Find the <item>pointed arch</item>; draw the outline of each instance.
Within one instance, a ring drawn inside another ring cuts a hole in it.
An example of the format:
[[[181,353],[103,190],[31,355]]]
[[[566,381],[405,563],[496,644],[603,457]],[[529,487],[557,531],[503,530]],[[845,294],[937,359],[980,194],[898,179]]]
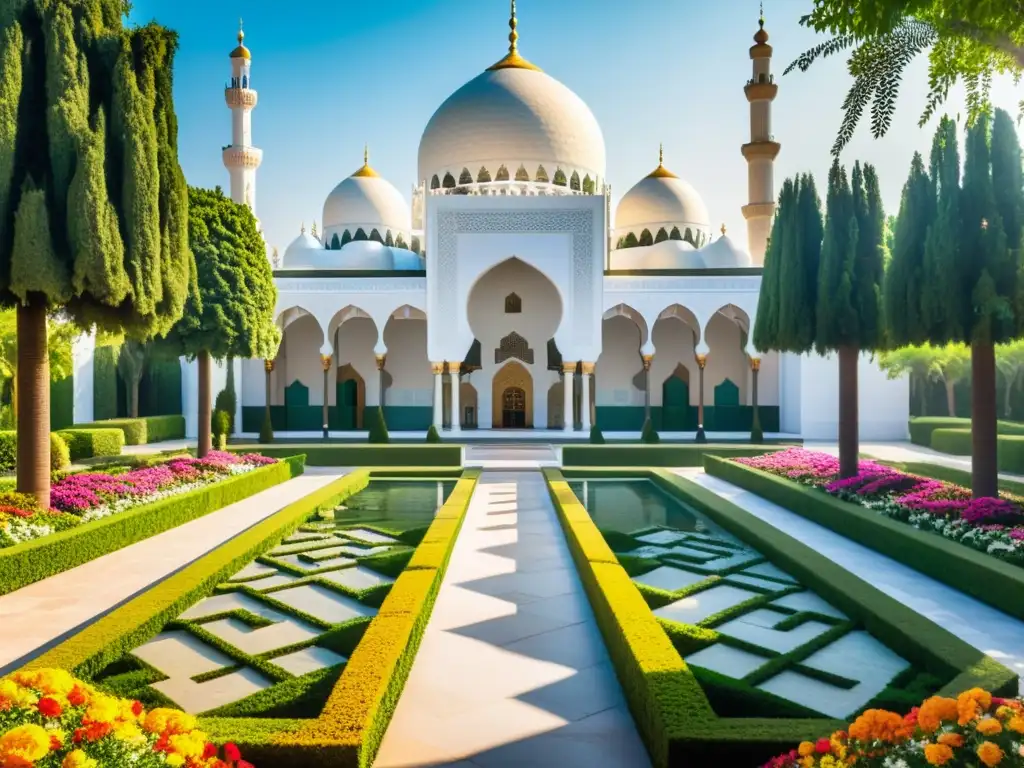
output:
[[[497,171],[495,178],[496,181],[501,182],[506,182],[510,180],[509,172],[506,166],[502,163]]]
[[[534,364],[534,352],[527,340],[516,332],[513,331],[499,341],[499,346],[495,351],[495,363],[500,364],[512,358],[516,358],[530,365]]]
[[[388,229],[385,236],[384,243],[386,246],[393,247],[395,244],[394,239],[392,233],[390,229]]]
[[[353,236],[353,241],[364,241],[368,239],[366,232],[361,228],[357,228],[357,229]]]
[[[468,169],[464,167],[460,175],[459,180],[459,185],[468,185],[473,183],[473,177],[471,173]]]
[[[632,248],[637,247],[639,243],[636,234],[630,231],[625,237],[623,247],[626,248]]]
[[[573,171],[572,175],[570,176],[569,183],[569,188],[574,191],[581,191],[581,184],[580,177],[577,171]]]
[[[673,226],[669,234],[669,239],[678,241],[682,241],[683,237],[680,231],[678,226]]]
[[[658,231],[654,238],[654,242],[657,243],[663,242],[669,239],[665,228],[661,227]]]
[[[546,170],[542,164],[539,165],[535,175],[535,180],[540,183],[549,183],[549,178]]]
[[[481,166],[477,175],[477,183],[488,183],[492,181],[491,176],[489,172],[486,167]]]
[[[440,189],[441,185],[439,177],[436,174],[432,176],[430,184],[430,189],[433,190]]]
[[[412,236],[411,239],[409,249],[410,250],[418,254],[421,254],[421,242],[419,236]]]
[[[564,172],[561,168],[557,168],[552,180],[553,185],[562,186],[567,186],[567,180],[566,176]]]
[[[649,229],[645,228],[642,231],[638,240],[638,244],[641,246],[649,246],[653,244],[653,238]]]
[[[595,188],[596,186],[594,181],[588,173],[584,178],[582,184],[582,190],[584,194],[590,195],[595,194]]]
[[[526,182],[530,181],[529,174],[524,165],[520,165],[516,173],[515,180],[518,182]]]
[[[341,237],[340,242],[342,248],[353,240],[353,236],[350,230],[346,229],[343,233]]]
[[[444,177],[442,181],[442,188],[447,189],[451,189],[457,186],[455,179],[450,172],[447,172]]]

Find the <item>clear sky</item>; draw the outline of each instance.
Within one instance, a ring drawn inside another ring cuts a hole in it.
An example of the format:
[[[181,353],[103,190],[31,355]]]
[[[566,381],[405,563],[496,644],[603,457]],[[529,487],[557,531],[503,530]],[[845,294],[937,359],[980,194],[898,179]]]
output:
[[[306,0],[297,4],[273,0],[134,0],[133,22],[157,21],[178,31],[181,41],[174,72],[181,163],[190,185],[229,187],[219,151],[230,142],[230,114],[223,97],[240,16],[252,56],[252,78],[260,100],[253,116],[253,141],[265,154],[257,179],[257,209],[269,244],[283,250],[305,224],[320,219],[324,200],[333,187],[361,165],[364,142],[370,145],[371,165],[409,198],[416,176],[419,139],[432,113],[454,91],[504,55],[507,49],[508,0]],[[517,0],[521,53],[577,93],[591,108],[603,130],[607,148],[607,179],[613,188],[613,202],[656,166],[659,141],[664,143],[666,166],[693,184],[704,197],[715,229],[721,222],[743,244],[746,234],[740,207],[748,201],[746,167],[738,147],[749,139],[748,107],[741,88],[751,75],[748,50],[757,27],[757,0]],[[815,173],[822,195],[843,99],[850,83],[842,56],[818,63],[807,73],[780,74],[792,59],[821,39],[797,24],[812,0],[766,0],[765,13],[780,91],[774,105],[773,134],[783,147],[775,167],[777,191],[785,177],[805,170]],[[858,159],[877,165],[887,211],[895,214],[913,151],[927,151],[935,125],[917,128],[927,89],[926,62],[923,58],[907,71],[894,124],[885,140],[872,140],[866,118],[843,157],[846,163]],[[993,102],[1015,114],[1024,91],[1007,78],[994,83]],[[945,108],[952,116],[963,110],[963,91],[957,89]]]

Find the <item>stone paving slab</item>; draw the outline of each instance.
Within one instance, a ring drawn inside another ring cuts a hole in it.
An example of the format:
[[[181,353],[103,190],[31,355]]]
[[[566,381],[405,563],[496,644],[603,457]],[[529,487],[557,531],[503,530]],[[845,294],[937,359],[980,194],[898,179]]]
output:
[[[374,764],[375,768],[527,766],[539,768],[590,766],[597,768],[647,768],[651,764],[630,716],[539,471],[501,472],[486,470],[480,478],[425,634],[405,687]],[[502,528],[493,529],[495,518],[502,520]]]
[[[347,474],[349,469],[309,467],[304,474],[205,516],[4,596],[0,598],[0,675],[9,672],[42,653],[65,636],[82,627],[288,505]]]

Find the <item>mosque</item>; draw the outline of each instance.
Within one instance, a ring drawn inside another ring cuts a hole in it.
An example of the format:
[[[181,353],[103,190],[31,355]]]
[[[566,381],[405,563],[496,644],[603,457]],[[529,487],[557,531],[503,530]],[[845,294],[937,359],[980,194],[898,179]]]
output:
[[[234,361],[240,392],[238,422],[243,433],[257,434],[268,401],[277,434],[343,434],[365,429],[371,411],[381,405],[390,431],[423,433],[431,424],[454,433],[478,430],[477,436],[521,435],[510,430],[554,431],[579,440],[597,423],[604,433],[637,433],[648,416],[662,434],[692,438],[749,435],[755,408],[765,433],[834,440],[837,421],[836,360],[756,351],[751,342],[765,250],[775,211],[774,162],[782,146],[772,133],[771,110],[779,88],[771,72],[772,50],[762,16],[750,47],[751,77],[741,88],[750,108],[750,140],[739,148],[748,165],[747,238],[743,245],[714,225],[700,194],[659,157],[657,166],[623,195],[613,213],[602,129],[580,97],[519,53],[516,8],[512,0],[508,52],[441,103],[422,132],[416,183],[408,199],[374,170],[366,152],[363,165],[329,192],[315,224],[273,255],[282,341],[276,359]],[[251,78],[253,57],[239,33],[224,98],[232,114],[232,141],[223,151],[232,198],[256,210],[256,178],[263,154],[252,143],[252,114],[258,102]],[[890,381],[865,357],[860,382],[862,439],[906,439],[908,412],[907,381]],[[182,361],[183,409],[195,434],[195,369]]]

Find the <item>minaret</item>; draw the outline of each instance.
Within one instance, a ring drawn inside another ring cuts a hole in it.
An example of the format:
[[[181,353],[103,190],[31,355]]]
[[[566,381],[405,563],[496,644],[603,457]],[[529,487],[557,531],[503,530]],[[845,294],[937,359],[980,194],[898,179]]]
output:
[[[762,6],[758,30],[754,36],[755,45],[750,48],[753,76],[744,89],[750,108],[751,141],[740,148],[748,164],[748,204],[741,209],[747,222],[748,238],[748,249],[754,265],[762,265],[775,211],[774,162],[781,148],[780,144],[774,140],[771,131],[771,105],[777,94],[778,86],[774,83],[770,69],[772,49],[767,43],[769,37],[764,28],[764,18]]]
[[[252,146],[251,113],[257,103],[258,94],[251,86],[250,72],[251,54],[243,42],[245,36],[240,26],[237,38],[239,44],[230,54],[232,73],[230,84],[225,88],[225,100],[232,113],[232,142],[222,152],[223,161],[230,174],[230,198],[236,202],[245,203],[256,214],[256,172],[262,161],[262,150]]]

